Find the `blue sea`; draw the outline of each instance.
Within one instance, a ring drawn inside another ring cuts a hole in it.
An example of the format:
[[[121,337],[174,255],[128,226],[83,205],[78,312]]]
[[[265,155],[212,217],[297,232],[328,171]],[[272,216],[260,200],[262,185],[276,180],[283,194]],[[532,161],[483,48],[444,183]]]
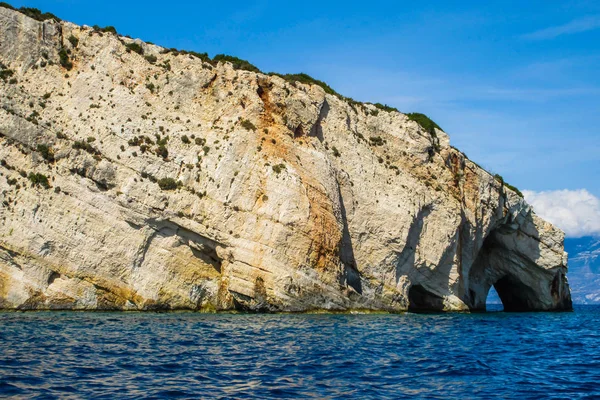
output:
[[[99,398],[114,399],[169,398],[277,399],[288,398],[412,398],[435,399],[501,398],[538,399],[600,398],[600,307],[580,306],[574,312],[556,313],[404,314],[333,314],[272,315],[168,313],[34,312],[0,312],[0,397],[31,398]]]

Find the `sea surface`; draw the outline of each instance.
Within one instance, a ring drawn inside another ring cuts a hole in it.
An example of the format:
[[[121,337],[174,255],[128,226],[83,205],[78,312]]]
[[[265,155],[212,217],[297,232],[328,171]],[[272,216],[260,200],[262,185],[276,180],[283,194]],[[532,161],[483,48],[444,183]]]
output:
[[[159,398],[274,398],[422,398],[426,399],[509,398],[528,399],[557,398],[600,398],[600,306],[579,306],[574,312],[558,313],[405,314],[269,315],[172,313],[30,312],[0,313],[0,397],[33,398],[95,398],[118,399]]]

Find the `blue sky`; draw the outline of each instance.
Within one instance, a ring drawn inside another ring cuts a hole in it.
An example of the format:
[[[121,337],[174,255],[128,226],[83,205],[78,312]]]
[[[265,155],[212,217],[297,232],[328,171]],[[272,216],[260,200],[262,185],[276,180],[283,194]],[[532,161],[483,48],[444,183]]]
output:
[[[15,6],[33,6],[79,24],[115,25],[119,32],[162,45],[215,54],[224,53],[247,59],[264,71],[305,72],[326,82],[340,93],[358,100],[387,103],[405,112],[425,112],[450,134],[452,143],[481,165],[504,176],[507,181],[522,189],[545,191],[584,189],[600,198],[600,36],[600,1],[431,1],[427,2],[381,1],[304,1],[300,2],[250,1],[136,1],[30,0],[10,2]]]

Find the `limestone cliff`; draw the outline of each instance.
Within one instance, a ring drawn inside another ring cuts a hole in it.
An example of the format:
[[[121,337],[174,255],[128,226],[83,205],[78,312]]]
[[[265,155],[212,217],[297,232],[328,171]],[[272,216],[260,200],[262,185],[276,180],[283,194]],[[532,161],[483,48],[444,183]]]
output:
[[[450,145],[446,133],[436,128],[427,130],[400,112],[374,105],[351,102],[318,86],[240,69],[228,62],[209,62],[201,56],[168,50],[102,30],[49,19],[40,22],[14,10],[0,9],[0,309],[110,309],[141,310],[164,309],[289,311],[326,310],[483,310],[489,288],[494,285],[508,310],[558,310],[571,308],[562,232],[536,216],[522,198]]]

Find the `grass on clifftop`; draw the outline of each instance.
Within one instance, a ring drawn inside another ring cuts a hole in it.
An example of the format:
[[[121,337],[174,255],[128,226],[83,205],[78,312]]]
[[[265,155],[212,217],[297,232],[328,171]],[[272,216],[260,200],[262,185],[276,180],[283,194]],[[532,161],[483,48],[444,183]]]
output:
[[[234,69],[239,69],[257,73],[261,73],[260,69],[255,66],[246,60],[241,59],[237,57],[223,54],[218,54],[211,60],[215,63],[222,62],[230,62],[233,66]]]
[[[416,122],[434,137],[436,135],[435,128],[442,130],[434,121],[424,114],[420,113],[410,113],[406,114],[409,119]]]
[[[524,196],[522,192],[517,188],[516,187],[505,182],[503,177],[501,175],[497,174],[495,174],[494,177],[497,181],[501,183],[501,185],[506,187],[511,190],[515,192],[519,197],[524,198]]]
[[[209,63],[213,63],[207,52],[201,53],[193,51],[181,50],[174,48],[169,48],[171,49],[166,49],[161,52],[164,53],[170,53],[176,56],[181,54],[184,55],[190,55],[194,57],[198,58],[205,62]]]
[[[9,9],[20,12],[25,15],[29,16],[29,17],[39,21],[44,21],[50,19],[54,19],[60,22],[62,20],[53,14],[47,12],[43,13],[38,9],[36,8],[22,7],[18,9],[5,2],[0,2],[0,7]]]
[[[101,27],[97,25],[95,25],[92,27],[96,32],[111,33],[116,35],[118,34],[116,28],[112,26]]]
[[[327,84],[324,82],[311,77],[307,74],[303,73],[295,74],[282,74],[271,72],[267,75],[273,76],[277,76],[291,83],[295,82],[299,82],[304,84],[315,85],[319,86],[324,89],[325,92],[332,95],[341,96]]]
[[[397,108],[389,106],[386,104],[376,103],[374,104],[373,104],[377,109],[389,112],[393,112],[394,111],[399,112],[399,110]]]

